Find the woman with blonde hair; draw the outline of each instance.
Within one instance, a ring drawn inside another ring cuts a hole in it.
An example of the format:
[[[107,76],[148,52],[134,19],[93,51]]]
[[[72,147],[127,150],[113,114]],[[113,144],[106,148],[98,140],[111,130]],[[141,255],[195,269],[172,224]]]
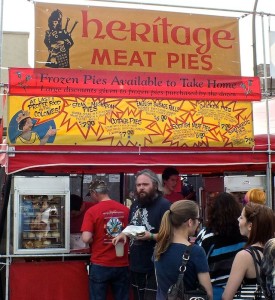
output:
[[[256,254],[257,261],[256,265],[258,270],[261,262],[261,258],[263,255],[263,249],[268,240],[274,237],[275,227],[275,216],[273,210],[266,206],[250,202],[248,202],[244,207],[239,218],[239,223],[240,233],[248,238],[245,249],[240,251],[236,254],[226,286],[221,300],[243,299],[238,296],[234,297],[240,286],[251,285],[256,287],[258,283],[256,270],[253,258],[252,253]]]
[[[251,189],[245,194],[243,202],[244,205],[248,203],[249,202],[251,202],[264,205],[266,202],[266,194],[262,189],[254,188],[255,189]]]
[[[188,200],[179,200],[171,205],[170,209],[163,214],[154,254],[155,264],[155,268],[158,286],[157,293],[157,300],[162,300],[166,299],[167,293],[170,286],[176,282],[179,274],[179,268],[182,264],[182,257],[185,251],[190,244],[189,237],[194,235],[201,221],[198,205],[194,201]],[[184,283],[186,290],[195,290],[199,284],[204,287],[210,299],[212,299],[212,289],[206,255],[202,247],[194,244],[191,249],[190,258],[186,266],[186,270],[184,274]]]

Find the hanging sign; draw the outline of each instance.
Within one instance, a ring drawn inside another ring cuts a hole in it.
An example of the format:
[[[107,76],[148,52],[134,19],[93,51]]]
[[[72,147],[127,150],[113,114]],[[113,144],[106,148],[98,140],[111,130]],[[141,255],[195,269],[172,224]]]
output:
[[[61,68],[123,71],[163,73],[198,74],[233,75],[240,75],[239,19],[231,17],[203,15],[195,14],[148,10],[94,6],[92,0],[85,6],[35,2],[35,68]]]
[[[251,102],[221,101],[154,100],[149,98],[141,99],[81,97],[9,96],[8,127],[9,144],[19,145],[84,145],[103,146],[170,147],[250,147],[254,146]]]
[[[185,99],[200,100],[222,100],[245,101],[255,101],[261,99],[260,81],[258,77],[224,76],[189,74],[145,73],[137,72],[86,70],[56,69],[25,69],[11,68],[9,74],[9,80],[10,84],[9,91],[11,95],[61,96],[102,97],[106,98],[111,97],[134,98],[168,99],[181,100]]]

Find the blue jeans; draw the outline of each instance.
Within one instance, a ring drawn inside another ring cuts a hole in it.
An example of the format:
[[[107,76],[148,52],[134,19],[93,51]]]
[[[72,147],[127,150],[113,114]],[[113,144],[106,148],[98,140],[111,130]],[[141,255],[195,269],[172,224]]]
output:
[[[222,299],[222,295],[224,291],[224,288],[219,286],[213,286],[213,300],[220,300]]]
[[[107,292],[109,287],[111,287],[112,295],[113,293],[114,300],[129,300],[129,267],[106,267],[94,264],[91,264],[89,272],[89,286],[90,300],[107,300]]]

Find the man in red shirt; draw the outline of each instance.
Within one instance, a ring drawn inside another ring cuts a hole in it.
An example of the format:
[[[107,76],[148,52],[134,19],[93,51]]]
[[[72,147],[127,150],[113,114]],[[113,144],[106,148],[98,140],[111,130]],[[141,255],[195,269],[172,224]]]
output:
[[[89,278],[90,300],[95,299],[106,300],[108,287],[111,286],[113,295],[115,300],[129,300],[129,295],[128,244],[124,244],[124,254],[120,257],[116,256],[115,248],[111,241],[115,237],[127,226],[129,213],[129,209],[115,200],[111,200],[108,194],[108,188],[106,182],[96,180],[90,184],[89,188],[92,200],[98,202],[86,212],[81,228],[83,241],[90,244],[91,248],[91,263],[89,273]]]
[[[179,192],[176,192],[176,189],[180,178],[179,177],[179,172],[173,167],[168,167],[163,171],[162,175],[163,187],[163,196],[172,203],[176,202],[176,201],[184,199],[183,195]]]

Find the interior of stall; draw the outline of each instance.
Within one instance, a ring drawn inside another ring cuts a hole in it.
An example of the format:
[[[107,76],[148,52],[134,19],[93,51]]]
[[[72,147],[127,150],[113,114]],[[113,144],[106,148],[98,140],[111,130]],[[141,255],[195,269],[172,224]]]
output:
[[[19,273],[27,271],[29,277],[28,282],[36,277],[36,267],[44,268],[45,275],[53,268],[60,268],[60,272],[66,271],[67,276],[73,276],[68,280],[73,280],[76,273],[83,279],[77,286],[82,286],[83,295],[81,299],[86,300],[88,295],[87,288],[87,282],[83,278],[87,275],[85,267],[90,255],[85,253],[40,254],[24,254],[18,255],[13,252],[13,241],[10,247],[6,242],[6,234],[11,228],[7,221],[12,223],[12,213],[8,208],[8,204],[13,202],[11,198],[14,178],[21,177],[25,178],[48,177],[58,178],[64,176],[69,178],[69,191],[82,197],[86,201],[90,201],[88,187],[91,180],[98,179],[105,180],[110,187],[110,196],[120,202],[126,204],[126,199],[135,188],[135,173],[144,168],[150,168],[160,176],[164,168],[172,165],[179,170],[181,180],[180,190],[192,187],[195,192],[194,198],[199,204],[204,221],[207,221],[208,208],[216,193],[223,191],[228,191],[232,193],[241,201],[244,193],[252,187],[261,186],[266,189],[268,184],[266,176],[267,158],[266,150],[267,144],[266,136],[255,137],[256,144],[254,149],[249,151],[241,149],[232,151],[226,149],[203,151],[194,149],[187,151],[176,149],[131,149],[104,149],[104,153],[101,147],[89,147],[78,149],[71,149],[60,147],[55,147],[43,153],[43,147],[35,146],[30,147],[24,146],[8,158],[8,163],[6,167],[6,172],[2,169],[2,195],[4,199],[1,214],[1,236],[2,258],[3,264],[9,265],[8,277],[5,269],[1,270],[3,299],[5,299],[5,278],[9,278],[11,283],[16,281]],[[25,281],[20,281],[16,288],[11,284],[10,299],[15,299],[24,287]],[[65,284],[52,277],[48,284],[53,284],[56,288],[56,295],[61,293]],[[228,184],[231,178],[237,178],[237,182],[246,184],[245,187]],[[275,149],[274,136],[271,136],[271,149]],[[271,158],[272,173],[275,163],[273,155]],[[70,295],[74,295],[75,291],[68,288]],[[274,179],[272,179],[272,191],[274,195]],[[261,178],[260,184],[256,178]],[[73,299],[68,295],[67,299]]]

